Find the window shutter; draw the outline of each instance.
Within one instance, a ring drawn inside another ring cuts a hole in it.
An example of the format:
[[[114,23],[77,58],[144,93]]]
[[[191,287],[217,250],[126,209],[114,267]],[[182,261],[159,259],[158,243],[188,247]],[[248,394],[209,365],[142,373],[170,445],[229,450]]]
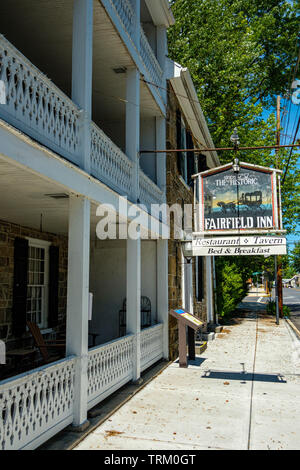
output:
[[[202,154],[200,154],[198,158],[198,166],[199,172],[201,172],[205,171],[209,169],[207,165],[207,156]]]
[[[52,328],[58,326],[58,299],[59,291],[58,293],[59,279],[59,247],[55,246],[50,246],[49,249],[49,297],[48,320],[48,326]]]
[[[197,282],[198,280],[197,293],[197,299],[198,301],[202,301],[204,297],[204,288],[203,284],[204,280],[203,275],[203,257],[200,256],[200,257],[195,258],[197,259],[198,267],[198,277]]]
[[[26,328],[27,291],[28,277],[28,257],[29,245],[28,240],[20,238],[15,238],[14,247],[14,274],[13,297],[13,334],[19,337],[25,332]]]
[[[190,187],[193,183],[191,176],[196,173],[195,172],[195,157],[194,152],[188,152],[187,155],[187,183]],[[187,132],[187,148],[189,149],[193,149],[194,147],[192,136],[190,132]]]
[[[182,133],[181,118],[181,114],[180,110],[176,110],[176,124],[177,144],[177,149],[181,149],[182,147]],[[180,175],[184,175],[183,166],[183,157],[182,152],[177,152],[177,167]]]

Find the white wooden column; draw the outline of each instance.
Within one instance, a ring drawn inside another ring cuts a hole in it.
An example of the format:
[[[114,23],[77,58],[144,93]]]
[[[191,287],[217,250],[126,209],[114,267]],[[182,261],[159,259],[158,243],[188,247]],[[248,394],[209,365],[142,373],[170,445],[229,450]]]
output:
[[[193,259],[192,259],[188,262],[187,261],[187,266],[188,286],[188,311],[193,314],[194,310],[193,299]]]
[[[157,317],[159,322],[163,324],[163,354],[164,359],[168,359],[169,355],[169,338],[168,325],[169,319],[168,296],[168,240],[158,240],[157,243]]]
[[[92,105],[92,71],[93,49],[93,0],[74,0],[73,19],[73,34],[72,57],[72,100],[82,109],[81,122],[81,140],[82,144],[81,153],[81,168],[90,173],[90,125]]]
[[[162,191],[166,193],[166,153],[156,153],[156,164],[157,184]],[[164,150],[166,147],[166,121],[164,117],[156,117],[156,150]]]
[[[213,323],[214,319],[214,310],[213,303],[214,305],[213,296],[213,292],[212,271],[212,261],[211,257],[207,256],[206,258],[205,256],[205,268],[206,291],[206,299],[207,319],[207,323]]]
[[[126,154],[132,161],[134,166],[133,173],[133,183],[132,194],[133,202],[137,202],[139,191],[139,161],[140,139],[140,72],[135,68],[127,71],[126,117]]]
[[[133,381],[137,381],[140,377],[141,370],[140,363],[140,350],[141,352],[140,343],[141,319],[140,306],[141,308],[141,241],[140,238],[137,240],[127,239],[127,286],[126,303],[127,301],[126,310],[126,322],[127,334],[134,334],[136,339],[135,344],[136,345],[134,355],[134,366]]]
[[[74,418],[73,425],[78,427],[83,425],[87,420],[87,392],[88,380],[87,376],[88,354],[88,306],[89,284],[90,246],[90,201],[83,197],[71,196],[69,203],[69,230],[68,253],[68,276],[67,309],[66,356],[73,355],[77,357],[75,378],[74,395]]]
[[[167,31],[165,27],[163,26],[157,26],[156,31],[157,56],[157,59],[160,66],[164,74],[163,79],[163,85],[162,83],[163,88],[167,88],[166,79],[166,59],[168,54],[167,37]],[[162,90],[165,105],[167,102],[167,90]]]

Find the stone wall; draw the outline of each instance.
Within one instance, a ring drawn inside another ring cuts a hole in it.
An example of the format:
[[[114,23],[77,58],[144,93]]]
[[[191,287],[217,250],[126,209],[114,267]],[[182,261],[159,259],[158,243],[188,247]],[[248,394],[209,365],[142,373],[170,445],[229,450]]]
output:
[[[168,244],[169,252],[169,274],[168,278],[169,292],[169,309],[173,309],[182,305],[182,293],[181,278],[182,280],[181,242],[174,239],[174,220],[172,217],[170,221],[171,236]],[[182,207],[182,204],[193,204],[193,189],[188,187],[180,175],[177,166],[177,158],[176,153],[167,153],[167,202],[169,205],[178,204]],[[169,84],[169,96],[167,120],[167,149],[177,148],[176,111],[180,107],[172,88]],[[170,359],[175,360],[178,356],[178,333],[177,322],[173,317],[169,316],[169,349]],[[194,263],[193,272],[194,315],[206,322],[206,310],[205,300],[202,302],[198,302],[195,295],[196,291],[196,272]],[[205,287],[205,277],[203,280]],[[188,125],[185,122],[187,130]],[[205,290],[204,292],[204,300],[205,298]]]
[[[68,244],[67,237],[57,235],[43,232],[3,221],[0,221],[0,338],[6,335],[7,325],[9,328],[9,332],[7,348],[10,349],[10,344],[15,346],[12,334],[12,316],[13,294],[14,270],[14,241],[16,237],[28,237],[51,242],[54,246],[59,246],[59,299],[58,303],[59,315],[59,323],[64,325],[66,315],[67,287]]]

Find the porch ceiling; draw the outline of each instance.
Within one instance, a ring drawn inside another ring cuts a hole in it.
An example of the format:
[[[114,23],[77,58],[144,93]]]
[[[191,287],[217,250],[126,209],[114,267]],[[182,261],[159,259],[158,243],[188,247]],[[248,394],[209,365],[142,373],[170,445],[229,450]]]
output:
[[[69,196],[73,193],[64,186],[49,180],[24,167],[12,164],[7,161],[5,157],[0,156],[0,221],[8,222],[49,233],[67,235],[68,231],[69,207]],[[90,227],[92,240],[96,238],[96,228],[98,223],[103,218],[96,215],[98,204],[91,201],[91,210]],[[129,222],[122,216],[115,214],[115,221],[118,226],[120,224],[125,225]],[[146,237],[148,232],[145,228],[141,228],[143,236]]]
[[[71,96],[72,45],[72,34],[73,0],[58,0],[54,2],[50,0],[12,0],[5,2],[0,2],[0,32],[35,65],[69,96]],[[107,121],[120,121],[125,115],[126,83],[126,74],[116,74],[113,69],[123,67],[129,68],[134,66],[132,59],[106,13],[100,0],[94,0],[94,19],[93,84],[93,118],[98,125]],[[142,83],[141,90],[141,114],[147,116],[159,115],[160,111],[147,86]]]
[[[40,229],[41,225],[43,231],[60,234],[67,233],[68,227],[68,199],[53,199],[45,194],[65,193],[65,190],[58,185],[49,182],[26,170],[8,163],[2,158],[0,158],[0,220],[9,222],[36,229]]]

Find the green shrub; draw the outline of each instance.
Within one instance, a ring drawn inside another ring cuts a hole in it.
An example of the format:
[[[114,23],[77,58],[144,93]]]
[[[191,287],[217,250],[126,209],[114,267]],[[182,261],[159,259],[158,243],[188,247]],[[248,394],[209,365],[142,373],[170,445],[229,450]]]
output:
[[[220,318],[228,317],[234,311],[236,307],[242,300],[246,294],[246,287],[242,276],[238,267],[234,264],[224,264],[221,268],[218,273],[217,303],[218,309],[218,313]]]
[[[266,310],[267,314],[274,315],[276,315],[276,302],[272,300],[268,302]],[[283,306],[283,316],[290,316],[290,309],[288,306],[284,305]]]

